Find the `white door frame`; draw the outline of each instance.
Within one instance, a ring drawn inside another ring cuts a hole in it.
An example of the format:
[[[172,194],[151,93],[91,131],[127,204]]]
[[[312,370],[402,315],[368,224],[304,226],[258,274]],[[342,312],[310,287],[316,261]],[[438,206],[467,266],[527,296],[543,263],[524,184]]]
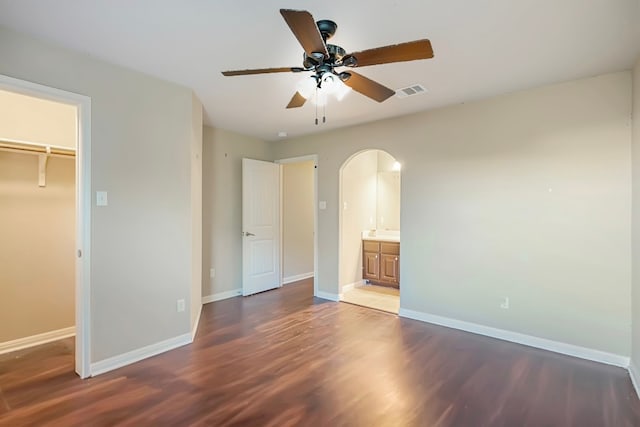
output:
[[[77,110],[76,184],[76,244],[77,248],[75,268],[76,272],[75,291],[75,370],[82,379],[91,376],[90,365],[91,331],[90,324],[90,291],[91,205],[91,98],[86,96],[10,77],[0,74],[0,89],[76,106]]]
[[[275,163],[281,164],[305,162],[306,161],[313,161],[314,166],[313,179],[313,185],[314,191],[313,198],[314,210],[313,208],[314,238],[314,267],[313,290],[314,296],[318,296],[318,214],[318,155],[310,155],[276,160]],[[282,243],[280,248],[281,254],[281,263],[284,257],[283,254],[283,246]],[[283,191],[280,191],[281,199],[281,205],[282,203],[282,199]],[[281,234],[283,229],[281,225]],[[282,267],[280,272],[283,272]],[[281,181],[281,187],[282,185],[282,179]],[[283,241],[281,237],[281,242]]]

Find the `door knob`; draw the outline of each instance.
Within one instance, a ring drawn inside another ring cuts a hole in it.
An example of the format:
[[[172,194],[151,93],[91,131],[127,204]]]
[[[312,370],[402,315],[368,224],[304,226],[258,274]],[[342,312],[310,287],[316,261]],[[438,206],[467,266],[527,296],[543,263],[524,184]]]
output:
[[[248,232],[243,232],[243,236],[247,236],[247,237],[251,236],[255,236],[255,234]]]

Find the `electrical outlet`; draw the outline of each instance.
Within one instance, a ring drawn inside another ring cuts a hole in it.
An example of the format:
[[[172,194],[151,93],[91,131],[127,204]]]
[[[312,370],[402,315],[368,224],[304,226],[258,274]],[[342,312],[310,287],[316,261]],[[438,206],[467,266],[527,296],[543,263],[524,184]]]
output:
[[[500,305],[500,308],[503,309],[508,309],[510,308],[510,304],[509,297],[503,297],[503,299]]]
[[[215,276],[215,270],[216,269],[212,268],[210,270],[210,278],[214,278]]]
[[[184,312],[185,310],[185,300],[183,299],[178,299],[176,303],[176,308],[177,312]]]

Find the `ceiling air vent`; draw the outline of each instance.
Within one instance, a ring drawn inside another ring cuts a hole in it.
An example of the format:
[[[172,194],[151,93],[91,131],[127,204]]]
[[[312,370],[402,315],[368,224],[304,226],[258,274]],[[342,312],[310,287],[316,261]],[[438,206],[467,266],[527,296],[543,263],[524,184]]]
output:
[[[406,98],[406,97],[418,95],[423,94],[427,92],[425,88],[421,85],[420,84],[416,84],[411,86],[403,88],[396,90],[396,96],[399,98]]]

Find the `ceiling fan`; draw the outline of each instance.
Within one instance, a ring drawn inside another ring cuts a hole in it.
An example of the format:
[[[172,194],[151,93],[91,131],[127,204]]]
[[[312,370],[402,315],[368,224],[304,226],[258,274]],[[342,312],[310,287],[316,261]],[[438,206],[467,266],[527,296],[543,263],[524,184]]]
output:
[[[354,90],[378,102],[382,102],[394,95],[395,91],[387,87],[353,71],[335,71],[340,67],[353,68],[381,64],[432,58],[433,52],[430,41],[425,39],[370,49],[357,52],[348,53],[340,46],[326,43],[336,32],[337,24],[330,20],[321,20],[316,22],[311,14],[306,11],[286,9],[280,9],[281,14],[304,50],[302,67],[288,67],[238,70],[221,72],[225,76],[230,76],[290,72],[298,72],[311,71],[317,90],[323,86],[334,83],[337,79]],[[297,91],[293,96],[286,108],[295,108],[303,106],[307,98]]]

